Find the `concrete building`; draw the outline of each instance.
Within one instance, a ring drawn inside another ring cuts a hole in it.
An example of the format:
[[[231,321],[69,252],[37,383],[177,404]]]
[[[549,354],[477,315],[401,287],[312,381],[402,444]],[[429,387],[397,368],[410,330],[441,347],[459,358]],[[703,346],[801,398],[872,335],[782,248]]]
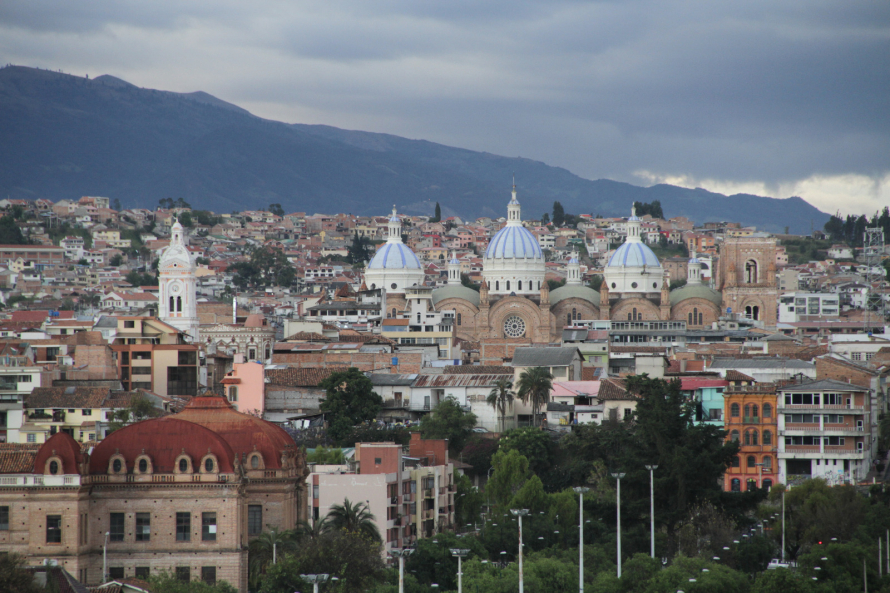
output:
[[[735,492],[763,487],[769,488],[780,479],[777,459],[778,441],[776,383],[758,383],[751,377],[730,369],[727,373],[728,385],[724,392],[724,427],[727,432],[727,440],[740,443],[740,452],[734,459],[724,475],[724,490]]]

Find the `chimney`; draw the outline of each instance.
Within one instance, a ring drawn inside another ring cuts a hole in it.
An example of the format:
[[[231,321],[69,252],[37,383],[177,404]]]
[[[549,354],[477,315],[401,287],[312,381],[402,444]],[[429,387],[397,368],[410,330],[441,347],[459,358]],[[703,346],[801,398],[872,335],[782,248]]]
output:
[[[687,360],[685,359],[681,359],[680,362],[680,369],[681,373],[685,373],[687,369]]]

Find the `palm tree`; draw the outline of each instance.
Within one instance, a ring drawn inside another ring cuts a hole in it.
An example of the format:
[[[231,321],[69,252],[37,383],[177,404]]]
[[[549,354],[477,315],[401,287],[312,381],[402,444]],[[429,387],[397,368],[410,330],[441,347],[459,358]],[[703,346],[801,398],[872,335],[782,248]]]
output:
[[[358,533],[377,541],[382,541],[380,534],[375,522],[375,517],[370,511],[366,503],[361,502],[353,504],[346,498],[343,505],[332,505],[326,519],[330,529],[336,530],[343,529],[349,532]]]
[[[298,541],[297,533],[292,530],[279,530],[274,528],[269,531],[263,532],[251,540],[248,547],[249,553],[249,579],[253,588],[257,586],[260,578],[268,569],[276,558],[280,558],[283,554],[295,551]]]
[[[501,420],[501,432],[505,432],[506,413],[507,405],[512,403],[515,395],[512,390],[513,384],[507,377],[497,380],[495,386],[486,398],[488,404],[499,413]]]
[[[311,523],[307,521],[299,521],[298,525],[295,531],[298,540],[302,541],[306,540],[313,541],[317,539],[329,529],[327,517],[325,517]]]
[[[542,406],[549,398],[552,387],[552,381],[554,377],[546,367],[532,367],[522,372],[519,378],[517,395],[523,402],[527,404],[531,402],[533,409],[533,417],[537,423],[539,411]]]

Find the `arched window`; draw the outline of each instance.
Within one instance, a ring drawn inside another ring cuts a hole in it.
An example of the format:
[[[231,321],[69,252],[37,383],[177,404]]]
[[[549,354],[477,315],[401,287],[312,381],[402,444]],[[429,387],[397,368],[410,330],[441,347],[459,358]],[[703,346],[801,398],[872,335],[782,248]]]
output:
[[[693,322],[692,313],[689,313],[688,316],[688,325],[693,325]]]
[[[762,488],[767,488],[765,489],[770,490],[773,484],[771,479],[764,479],[762,483]]]
[[[177,312],[182,312],[182,298],[181,296],[177,296],[176,298],[177,304]]]
[[[736,418],[740,417],[740,405],[737,403],[732,403],[730,409],[730,413],[731,417]]]
[[[396,307],[391,310],[391,318],[395,318],[397,313]]]
[[[746,459],[746,463],[748,468],[752,468],[756,467],[756,460],[755,456],[751,455],[748,455]]]
[[[762,460],[763,466],[763,470],[766,471],[771,471],[772,467],[772,461],[770,456],[764,456]]]
[[[751,319],[752,319],[752,307],[750,306],[746,306],[745,309],[745,314],[746,318]]]
[[[567,325],[572,325],[572,318],[571,314],[567,314]]]
[[[208,472],[213,472],[214,468],[214,464],[213,459],[209,458],[208,457],[205,461],[205,471]]]
[[[575,307],[572,310],[572,319],[575,320],[579,318]]]
[[[763,445],[772,445],[772,434],[770,430],[764,430],[762,435]]]
[[[738,442],[739,440],[739,431],[737,430],[732,430],[730,434],[730,440],[733,442]]]
[[[758,405],[754,404],[752,406],[752,417],[757,418],[759,415],[759,410]]]
[[[457,313],[457,324],[458,326],[462,325],[462,315],[461,313]]]
[[[752,311],[752,319],[755,320],[759,320],[759,306],[753,306]]]
[[[746,488],[749,492],[750,491],[756,490],[757,487],[756,480],[752,478],[749,478],[746,482]]]
[[[768,403],[764,403],[762,409],[762,416],[765,418],[771,418],[772,416],[772,409],[770,404]]]
[[[120,473],[122,469],[122,463],[120,459],[114,459],[113,463],[112,464],[112,468],[114,473]]]
[[[745,282],[749,284],[756,284],[758,281],[758,263],[754,260],[748,260],[745,264]]]
[[[632,319],[632,314],[630,313],[628,313],[627,316],[628,321],[631,321]]]
[[[59,472],[59,465],[57,461],[54,460],[50,462],[49,467],[49,473],[52,475],[57,475]]]
[[[740,484],[740,480],[736,478],[731,480],[731,491],[734,492],[739,492],[741,491]]]
[[[542,282],[538,281],[538,288],[540,291],[541,287],[541,283]]]
[[[698,320],[699,316],[697,307],[693,309],[693,324],[695,324]]]
[[[740,467],[740,457],[737,455],[733,457],[732,462],[732,467],[736,468]]]
[[[758,445],[758,431],[751,429],[746,431],[745,430],[744,441],[744,445]]]
[[[496,290],[499,290],[499,281],[496,281]]]
[[[702,313],[699,313],[698,316],[698,325],[702,325],[703,323],[703,317]]]
[[[185,459],[180,459],[179,464],[179,471],[184,473],[188,471],[188,461]]]
[[[518,290],[522,290],[522,280],[518,281]]]
[[[260,460],[259,455],[254,455],[251,457],[250,464],[252,469],[257,469],[259,468]]]
[[[506,281],[506,290],[509,291],[510,289],[510,280]]]
[[[146,459],[140,459],[138,463],[138,468],[140,473],[146,473],[148,470],[148,463]]]
[[[751,404],[746,404],[744,409],[746,418],[750,418],[751,416]]]
[[[640,319],[640,317],[637,312],[637,308],[633,308],[633,320],[636,321]]]
[[[173,296],[169,296],[169,311],[174,313],[175,309],[175,301]]]

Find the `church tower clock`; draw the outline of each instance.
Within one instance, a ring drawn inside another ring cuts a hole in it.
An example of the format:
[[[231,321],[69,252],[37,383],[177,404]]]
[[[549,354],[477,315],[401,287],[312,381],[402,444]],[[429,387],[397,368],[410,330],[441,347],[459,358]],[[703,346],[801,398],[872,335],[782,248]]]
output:
[[[196,279],[195,266],[185,244],[183,227],[178,220],[173,225],[170,245],[163,252],[159,261],[159,316],[162,321],[186,333],[192,342],[197,341],[199,324],[196,303]]]

